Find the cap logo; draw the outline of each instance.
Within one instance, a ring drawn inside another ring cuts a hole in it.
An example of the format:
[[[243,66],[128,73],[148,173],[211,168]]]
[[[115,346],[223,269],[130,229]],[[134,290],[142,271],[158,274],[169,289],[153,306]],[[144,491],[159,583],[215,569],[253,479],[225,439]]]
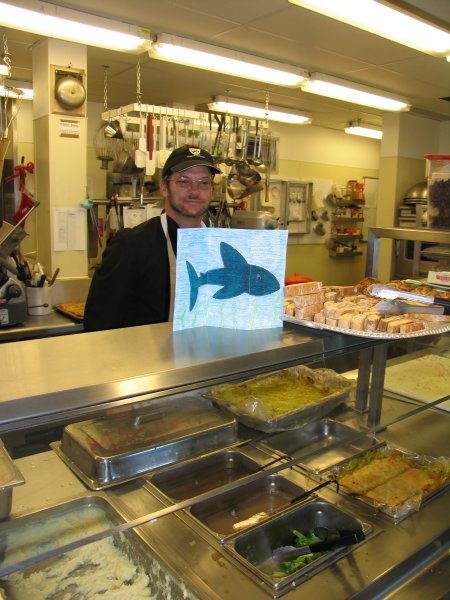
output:
[[[201,154],[201,150],[202,149],[198,148],[189,147],[189,150],[192,155],[196,156],[200,156]]]

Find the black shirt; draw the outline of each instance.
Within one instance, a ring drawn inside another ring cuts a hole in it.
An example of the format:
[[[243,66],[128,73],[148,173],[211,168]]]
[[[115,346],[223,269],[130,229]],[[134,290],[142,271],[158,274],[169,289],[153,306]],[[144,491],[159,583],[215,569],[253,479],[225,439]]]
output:
[[[166,239],[159,217],[155,217],[131,229],[123,229],[116,234],[103,253],[102,264],[96,269],[91,284],[85,307],[84,326],[85,331],[92,331],[155,323],[168,321],[170,300],[170,287],[169,264]],[[168,217],[168,232],[175,254],[178,224]]]

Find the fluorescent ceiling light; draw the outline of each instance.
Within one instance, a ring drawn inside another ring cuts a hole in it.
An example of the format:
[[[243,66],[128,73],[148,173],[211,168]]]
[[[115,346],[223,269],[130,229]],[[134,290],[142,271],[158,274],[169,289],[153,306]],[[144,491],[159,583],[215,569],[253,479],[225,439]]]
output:
[[[149,52],[150,57],[190,66],[236,76],[277,85],[294,87],[299,86],[306,76],[305,71],[297,67],[291,66],[224,48],[219,47],[163,33],[158,35]]]
[[[387,111],[402,111],[409,110],[410,106],[404,98],[366,86],[316,72],[311,74],[310,77],[301,87],[303,91],[325,96],[344,101],[380,109]]]
[[[311,118],[299,111],[273,106],[267,110],[264,106],[255,102],[219,96],[215,96],[212,103],[207,104],[210,110],[229,114],[246,116],[261,120],[269,120],[293,124],[311,124]]]
[[[345,128],[345,133],[376,139],[382,139],[383,134],[381,130],[368,126],[361,124],[351,124]]]
[[[450,54],[450,34],[444,30],[404,12],[388,6],[384,3],[373,0],[288,0],[293,4],[319,13],[374,34],[383,37],[425,53],[440,57]]]
[[[118,22],[39,1],[31,0],[23,0],[20,7],[0,1],[0,24],[6,26],[46,36],[84,44],[135,53],[145,51],[149,44],[150,32],[128,24]]]
[[[0,96],[5,96],[9,98],[19,98],[29,100],[33,99],[34,93],[32,87],[32,83],[28,82],[23,82],[8,80],[8,82],[4,82],[4,84],[0,85]]]

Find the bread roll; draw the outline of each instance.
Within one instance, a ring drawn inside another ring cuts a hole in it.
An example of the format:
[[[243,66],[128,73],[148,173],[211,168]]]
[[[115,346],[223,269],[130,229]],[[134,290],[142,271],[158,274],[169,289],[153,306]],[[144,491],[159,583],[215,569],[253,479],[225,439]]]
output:
[[[314,282],[309,282],[289,285],[284,287],[285,296],[290,297],[298,296],[306,294],[311,294],[320,292],[322,288],[322,283],[317,281],[312,281]]]
[[[317,293],[300,295],[292,298],[295,306],[300,308],[306,306],[317,304],[323,304],[324,298],[322,291]]]
[[[399,333],[400,331],[400,327],[412,323],[412,319],[410,319],[406,317],[397,317],[397,319],[395,320],[391,320],[387,325],[387,330],[386,328],[387,333]]]
[[[294,314],[296,318],[301,319],[314,316],[314,315],[322,310],[322,305],[320,302],[319,304],[315,304],[303,307],[296,307],[294,311]]]

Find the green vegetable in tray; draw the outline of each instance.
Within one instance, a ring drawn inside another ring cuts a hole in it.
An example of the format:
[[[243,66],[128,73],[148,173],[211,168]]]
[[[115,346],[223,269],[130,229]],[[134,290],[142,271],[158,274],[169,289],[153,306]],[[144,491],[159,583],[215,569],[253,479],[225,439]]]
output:
[[[320,552],[318,553],[308,554],[299,556],[290,561],[282,562],[280,565],[280,569],[275,571],[270,575],[273,577],[284,577],[293,573],[311,563],[325,553]],[[293,534],[295,535],[295,539],[292,545],[296,547],[308,546],[314,543],[321,541],[321,538],[314,534],[309,535],[305,535],[296,530],[293,530]]]

